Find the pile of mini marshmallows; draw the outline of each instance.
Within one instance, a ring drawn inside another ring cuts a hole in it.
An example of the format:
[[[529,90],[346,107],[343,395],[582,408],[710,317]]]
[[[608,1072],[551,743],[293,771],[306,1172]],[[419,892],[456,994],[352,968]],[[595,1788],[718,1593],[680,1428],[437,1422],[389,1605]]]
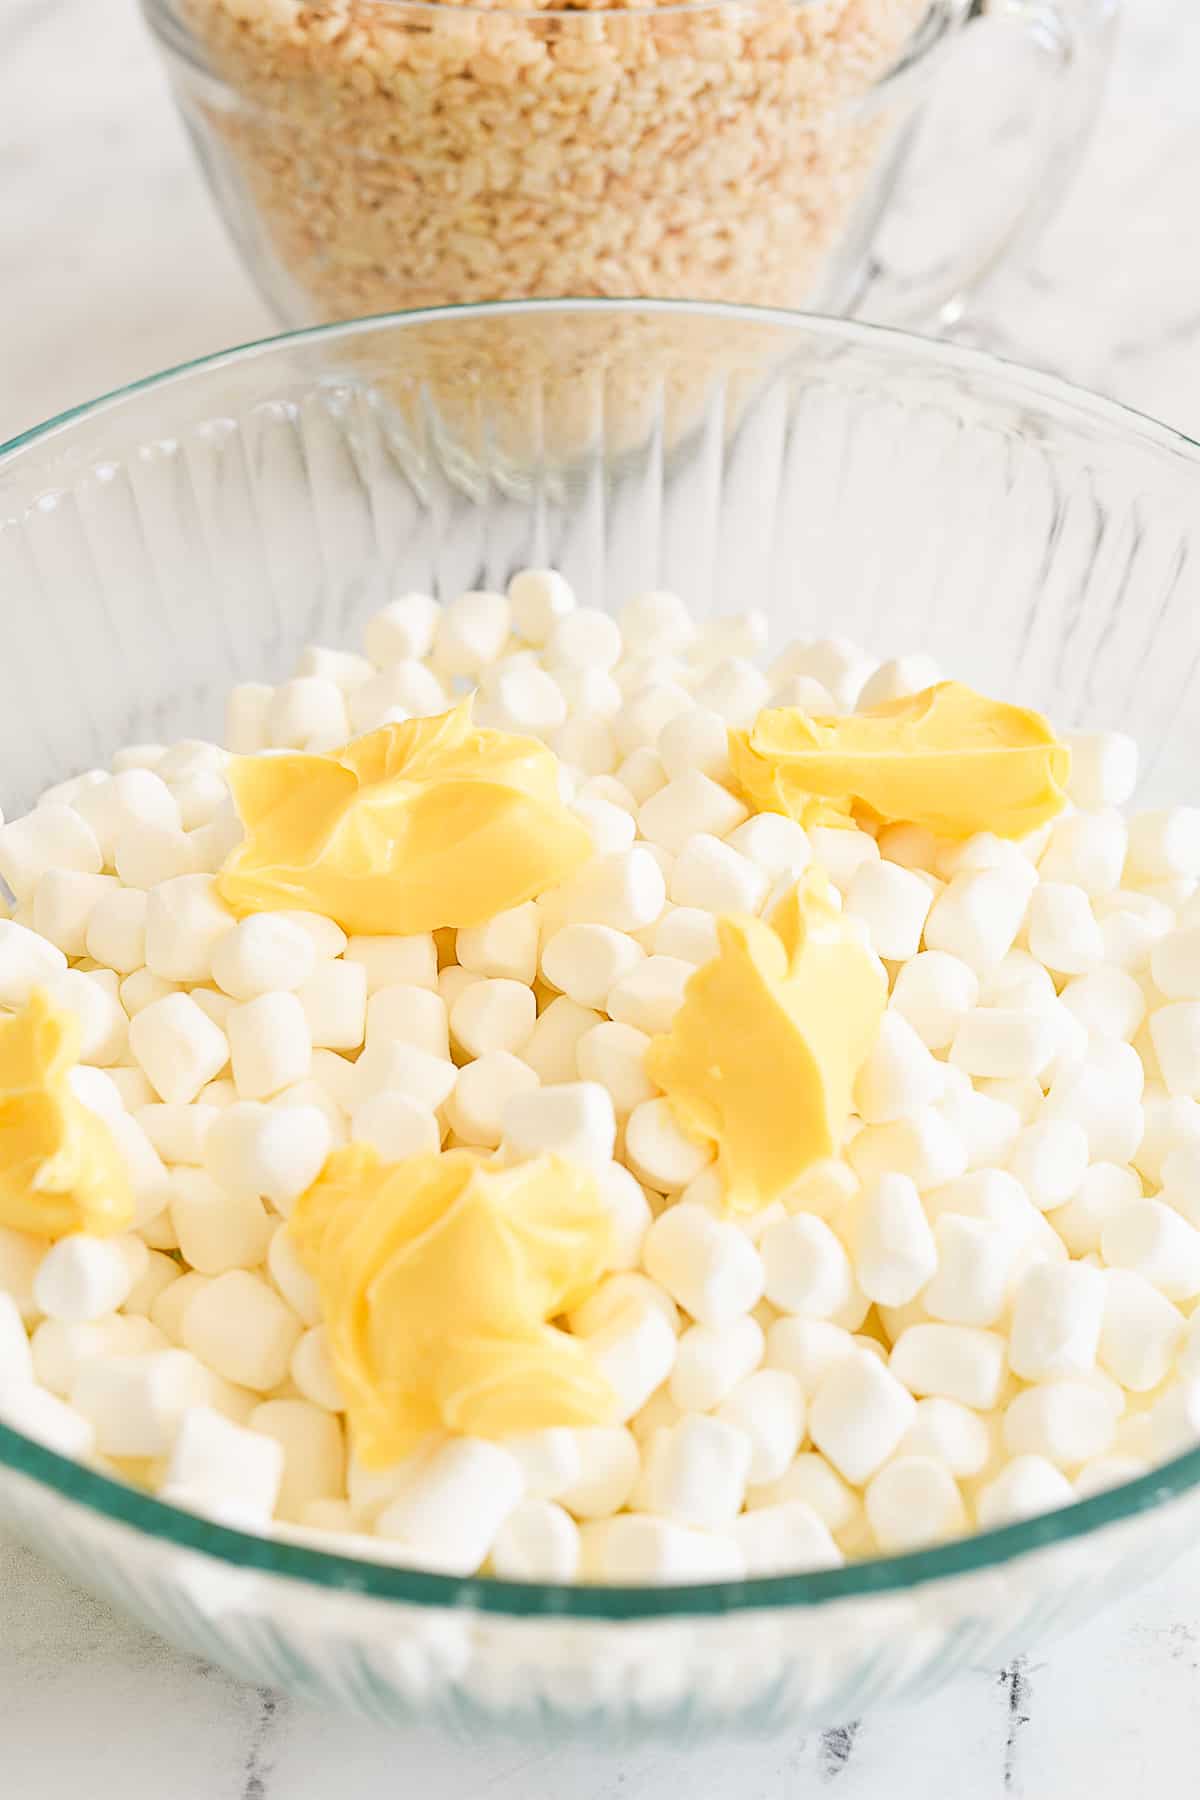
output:
[[[17,1009],[40,986],[83,1021],[76,1094],[106,1120],[128,1165],[138,1212],[128,1236],[45,1241],[0,1230],[0,1418],[33,1437],[223,1522],[375,1559],[518,1579],[674,1582],[828,1566],[1013,1521],[1135,1476],[1200,1436],[1200,811],[1120,814],[1137,774],[1134,743],[1113,732],[1073,736],[1070,809],[1028,841],[938,842],[923,829],[825,830],[746,811],[728,785],[727,734],[770,705],[838,713],[926,687],[939,673],[923,655],[880,664],[841,639],[794,644],[763,669],[764,621],[754,613],[698,628],[673,594],[641,594],[616,619],[580,605],[559,574],[527,570],[503,593],[400,597],[369,622],[365,656],[315,646],[281,687],[241,685],[228,698],[229,749],[331,748],[384,722],[440,712],[474,687],[478,723],[542,737],[560,757],[563,796],[594,833],[595,859],[561,889],[447,937],[349,937],[323,917],[290,911],[233,921],[212,881],[240,834],[216,744],[140,745],[46,793],[31,813],[0,828],[0,869],[17,903],[0,928],[0,1006]],[[382,1472],[355,1461],[314,1287],[282,1226],[333,1145],[368,1140],[388,1159],[461,1143],[517,1160],[551,1150],[592,1169],[616,1223],[611,1273],[564,1324],[590,1346],[619,1399],[621,1423],[487,1441],[451,1436]],[[682,1133],[644,1070],[649,1040],[669,1027],[691,972],[714,953],[719,916],[760,912],[811,864],[822,865],[888,970],[891,1002],[860,1080],[844,1151],[757,1217],[726,1217],[710,1153]]]

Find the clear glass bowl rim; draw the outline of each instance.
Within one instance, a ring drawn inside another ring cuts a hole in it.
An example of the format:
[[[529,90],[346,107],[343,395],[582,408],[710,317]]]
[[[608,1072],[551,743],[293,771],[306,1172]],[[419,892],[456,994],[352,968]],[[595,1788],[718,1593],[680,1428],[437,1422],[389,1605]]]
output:
[[[214,1524],[62,1456],[0,1423],[0,1467],[38,1483],[67,1500],[168,1546],[200,1553],[240,1570],[261,1572],[380,1601],[512,1617],[633,1622],[674,1617],[710,1617],[780,1608],[809,1608],[873,1595],[896,1596],[940,1580],[985,1572],[1033,1552],[1078,1539],[1163,1505],[1200,1485],[1200,1448],[1186,1452],[1147,1474],[1050,1513],[919,1551],[850,1563],[835,1569],[734,1581],[664,1587],[518,1583],[491,1577],[451,1577],[327,1552]],[[1200,468],[1200,442],[1124,405],[989,352],[857,322],[756,307],[674,300],[567,298],[479,303],[388,314],[285,333],[179,364],[65,411],[0,445],[0,476],[17,456],[69,427],[144,394],[277,351],[368,335],[382,328],[414,329],[433,323],[537,314],[646,312],[770,325],[833,344],[892,346],[917,364],[976,377],[1107,428],[1115,436],[1174,452]]]

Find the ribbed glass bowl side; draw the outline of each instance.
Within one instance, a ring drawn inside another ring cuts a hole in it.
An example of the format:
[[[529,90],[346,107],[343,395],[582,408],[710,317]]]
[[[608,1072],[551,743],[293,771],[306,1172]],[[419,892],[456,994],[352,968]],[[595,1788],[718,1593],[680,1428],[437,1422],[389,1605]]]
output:
[[[732,309],[596,302],[532,304],[397,318],[303,334],[180,371],[54,423],[0,453],[0,705],[6,813],[17,814],[47,783],[107,758],[120,743],[219,732],[223,692],[236,680],[283,678],[306,642],[353,643],[366,616],[399,590],[498,586],[522,563],[556,562],[590,603],[612,606],[647,585],[676,587],[703,617],[761,606],[775,640],[837,631],[886,654],[922,647],[967,681],[1046,707],[1060,723],[1122,725],[1145,749],[1143,794],[1186,798],[1200,743],[1197,610],[1192,595],[1200,453],[1183,438],[1050,380],[972,354],[855,326]],[[750,1599],[742,1589],[618,1604],[615,1618],[551,1589],[505,1616],[502,1592],[355,1567],[330,1586],[270,1551],[152,1507],[150,1519],[115,1505],[113,1491],[0,1430],[0,1516],[82,1581],[178,1642],[248,1676],[391,1719],[424,1714],[470,1730],[486,1722],[538,1736],[591,1731],[607,1740],[836,1723],[870,1704],[916,1692],[1080,1619],[1169,1560],[1194,1532],[1195,1455],[1143,1483],[1022,1528],[897,1564],[868,1564]]]

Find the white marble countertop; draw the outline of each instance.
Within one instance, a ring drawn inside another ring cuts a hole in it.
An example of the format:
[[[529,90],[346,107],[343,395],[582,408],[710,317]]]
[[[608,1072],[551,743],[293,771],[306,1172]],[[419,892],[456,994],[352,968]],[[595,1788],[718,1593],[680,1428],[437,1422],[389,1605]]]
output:
[[[217,1670],[180,1656],[73,1591],[26,1552],[0,1544],[0,1794],[30,1800],[72,1800],[82,1790],[106,1800],[325,1800],[335,1793],[375,1800],[409,1789],[452,1800],[520,1800],[548,1789],[572,1800],[648,1800],[681,1779],[706,1800],[799,1800],[831,1790],[842,1800],[1076,1800],[1125,1800],[1137,1788],[1175,1795],[1191,1788],[1200,1752],[1200,1555],[1081,1635],[1002,1672],[971,1675],[925,1704],[805,1741],[631,1758],[454,1745],[431,1733],[389,1734],[238,1686]],[[238,267],[195,171],[130,0],[3,0],[0,108],[0,441],[69,404],[161,367],[271,331],[273,323]],[[984,334],[1006,353],[1065,373],[1200,434],[1200,242],[1195,233],[1195,181],[1200,162],[1200,11],[1187,0],[1132,0],[1092,155],[1051,235],[1029,263],[1003,276],[987,300]]]

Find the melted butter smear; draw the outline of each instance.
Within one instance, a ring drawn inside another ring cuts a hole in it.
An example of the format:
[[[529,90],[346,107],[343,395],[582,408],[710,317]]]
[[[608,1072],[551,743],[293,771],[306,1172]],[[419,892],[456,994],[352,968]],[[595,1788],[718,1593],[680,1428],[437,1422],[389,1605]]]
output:
[[[536,739],[473,726],[469,699],[444,715],[385,726],[332,753],[241,757],[230,762],[229,781],[247,835],[217,878],[221,896],[237,914],[299,906],[331,918],[350,933],[405,935],[479,924],[557,884],[575,872],[593,851],[590,833],[559,799],[556,758]]]
[[[692,975],[670,1033],[654,1039],[647,1056],[648,1075],[664,1090],[684,1131],[716,1147],[727,1207],[738,1212],[756,1212],[781,1196],[815,1163],[839,1152],[857,1073],[875,1041],[888,994],[885,970],[839,916],[824,878],[816,875],[787,895],[768,922],[752,918],[721,919],[718,955]]]
[[[103,1120],[73,1096],[68,1074],[78,1060],[82,1026],[74,1012],[54,1007],[46,995],[36,991],[23,1010],[0,1021],[0,1225],[54,1239],[78,1230],[102,1236],[126,1230],[133,1221],[134,1203],[124,1162]]]
[[[919,693],[844,717],[816,718],[799,709],[765,710],[748,732],[731,732],[730,747],[735,778],[745,798],[758,811],[778,811],[808,824],[848,823],[855,814],[877,822],[917,824],[947,838],[964,838],[986,830],[1006,839],[1025,836],[1063,809],[1071,755],[1039,713],[986,698],[961,684],[945,681]]]
[[[491,1166],[466,1149],[431,1153],[387,1165],[370,1145],[354,1144],[332,1153],[316,1183],[300,1198],[287,1227],[316,1283],[357,1454],[368,1467],[387,1467],[432,1431],[446,1430],[490,1437],[523,1430],[609,1423],[615,1398],[582,1343],[547,1322],[582,1301],[604,1274],[611,1248],[611,1222],[589,1174],[549,1155],[510,1169]]]

